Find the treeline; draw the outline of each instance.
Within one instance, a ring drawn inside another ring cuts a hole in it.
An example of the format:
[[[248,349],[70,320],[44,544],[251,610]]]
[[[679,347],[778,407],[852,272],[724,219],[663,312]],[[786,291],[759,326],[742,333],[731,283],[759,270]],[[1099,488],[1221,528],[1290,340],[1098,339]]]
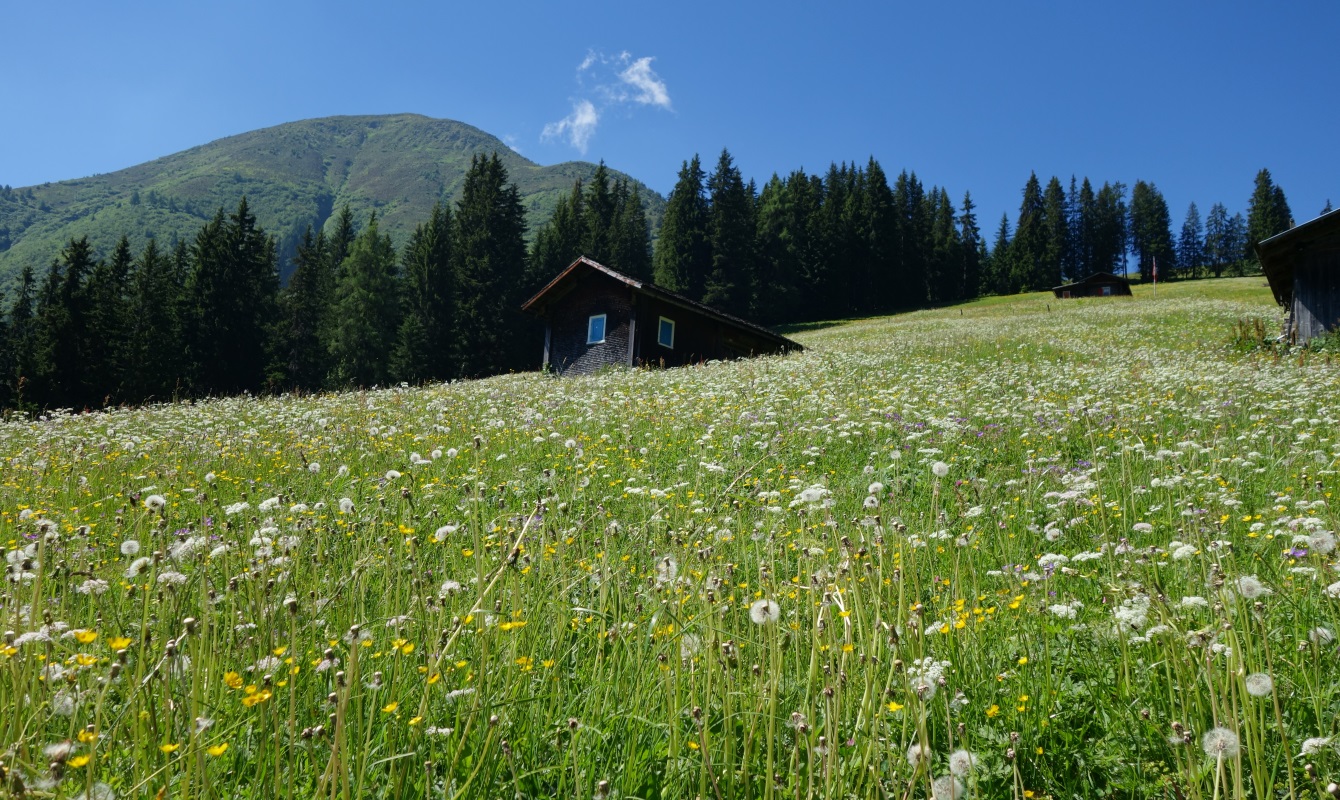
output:
[[[106,405],[247,392],[327,389],[487,375],[530,366],[537,358],[529,351],[535,324],[521,317],[527,259],[523,210],[519,193],[497,156],[474,158],[455,207],[437,206],[398,253],[374,216],[359,230],[346,207],[329,233],[307,230],[295,257],[295,269],[287,287],[280,288],[275,239],[259,227],[244,198],[231,215],[221,210],[191,240],[165,252],[152,240],[136,255],[124,236],[108,260],[97,259],[86,239],[71,240],[40,280],[31,268],[24,269],[6,315],[0,316],[0,406],[7,408],[94,408]]]
[[[1293,219],[1284,194],[1264,168],[1258,174],[1246,217],[1215,202],[1203,224],[1193,202],[1178,237],[1173,235],[1167,203],[1153,182],[1104,183],[1096,190],[1089,178],[1071,178],[1067,189],[1054,176],[1044,186],[1034,173],[1025,185],[1018,217],[1003,216],[990,247],[981,233],[970,193],[956,205],[945,188],[923,186],[914,173],[902,172],[890,182],[878,162],[832,164],[822,177],[797,170],[783,178],[775,174],[762,188],[744,180],[730,153],[723,150],[711,174],[704,171],[699,155],[684,163],[668,200],[649,273],[657,284],[742,317],[771,324],[875,314],[963,301],[981,295],[1043,290],[1099,272],[1132,273],[1151,281],[1156,263],[1162,280],[1242,274],[1256,269],[1253,243],[1292,227]],[[550,277],[581,253],[640,278],[648,277],[643,254],[593,242],[582,226],[590,215],[591,194],[578,187],[539,234],[532,261],[538,275]]]
[[[307,230],[295,252],[289,285],[280,288],[276,240],[259,227],[244,198],[231,215],[221,210],[191,239],[164,251],[153,241],[134,254],[124,236],[109,258],[99,260],[86,239],[72,240],[41,277],[26,267],[0,321],[0,408],[81,408],[245,392],[312,391],[481,376],[538,366],[540,324],[521,315],[519,305],[580,255],[743,317],[770,324],[875,314],[1050,287],[1100,271],[1124,273],[1132,258],[1141,279],[1149,280],[1157,262],[1161,280],[1245,272],[1253,267],[1252,244],[1294,224],[1283,190],[1261,169],[1245,217],[1215,203],[1203,224],[1194,202],[1175,238],[1165,198],[1151,182],[1107,183],[1028,179],[1014,225],[1003,215],[992,246],[983,239],[970,193],[956,205],[943,187],[927,187],[905,170],[890,182],[878,162],[832,164],[823,176],[796,171],[761,186],[746,180],[724,149],[710,175],[696,156],[682,165],[653,250],[642,198],[626,179],[613,180],[602,163],[589,182],[577,181],[528,248],[520,194],[497,157],[475,157],[455,205],[438,205],[398,252],[374,215],[360,229],[346,207],[326,230]]]
[[[1124,183],[1105,183],[1096,192],[1087,176],[1080,184],[1072,177],[1066,190],[1055,176],[1043,188],[1035,173],[1023,189],[1023,201],[1012,231],[1007,214],[1001,218],[983,275],[982,293],[1006,294],[1048,288],[1099,272],[1126,273],[1133,268],[1140,281],[1152,281],[1157,264],[1160,280],[1189,279],[1245,273],[1258,269],[1253,248],[1255,243],[1290,228],[1294,223],[1285,195],[1265,168],[1257,174],[1246,218],[1240,213],[1230,216],[1224,204],[1215,202],[1203,223],[1196,203],[1190,203],[1178,236],[1174,236],[1169,209],[1163,195],[1152,182],[1137,181],[1128,194]]]
[[[904,171],[890,184],[878,162],[871,158],[865,166],[833,164],[822,177],[797,170],[783,178],[775,174],[760,190],[752,180],[746,184],[728,151],[723,151],[710,175],[704,172],[698,155],[684,163],[666,206],[652,263],[655,283],[734,314],[769,324],[827,319],[905,309],[975,297],[984,251],[970,195],[957,208],[945,189],[925,188],[914,174]]]

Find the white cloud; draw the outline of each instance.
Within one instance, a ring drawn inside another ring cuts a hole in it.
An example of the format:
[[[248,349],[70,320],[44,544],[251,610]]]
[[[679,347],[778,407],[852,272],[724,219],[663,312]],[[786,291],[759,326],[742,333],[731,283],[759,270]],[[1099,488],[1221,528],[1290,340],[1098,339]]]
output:
[[[560,121],[546,124],[541,135],[541,140],[545,141],[557,138],[566,140],[569,144],[584,155],[587,151],[589,141],[594,134],[599,120],[599,112],[591,101],[584,99],[574,101],[572,113]]]
[[[667,109],[672,107],[666,84],[651,68],[652,57],[643,57],[635,61],[617,76],[623,82],[636,88],[638,93],[631,98],[637,103],[653,105]]]
[[[576,76],[580,96],[572,100],[572,113],[563,119],[545,125],[541,134],[541,142],[557,139],[565,141],[584,155],[601,119],[609,109],[621,106],[650,106],[673,111],[667,84],[652,68],[653,56],[635,58],[626,50],[612,56],[590,49],[577,68]]]

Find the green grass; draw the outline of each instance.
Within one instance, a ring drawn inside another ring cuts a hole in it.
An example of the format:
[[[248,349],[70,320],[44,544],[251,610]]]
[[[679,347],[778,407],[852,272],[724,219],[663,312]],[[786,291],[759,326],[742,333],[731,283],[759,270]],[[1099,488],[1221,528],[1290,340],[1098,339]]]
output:
[[[1288,359],[1230,348],[1233,321],[1251,315],[1279,318],[1257,278],[1160,287],[1158,299],[1056,301],[1035,295],[800,332],[803,355],[560,380],[527,374],[427,388],[295,398],[238,399],[0,425],[0,514],[10,571],[0,607],[8,644],[0,648],[0,748],[8,775],[49,796],[304,797],[949,797],[959,767],[965,797],[1319,797],[1337,772],[1337,602],[1334,496],[1339,369],[1321,357]]]

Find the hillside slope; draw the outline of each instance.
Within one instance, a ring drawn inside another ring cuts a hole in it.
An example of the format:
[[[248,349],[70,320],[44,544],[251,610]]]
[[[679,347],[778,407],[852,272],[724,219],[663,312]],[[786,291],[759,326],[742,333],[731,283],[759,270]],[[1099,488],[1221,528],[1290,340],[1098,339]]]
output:
[[[41,271],[71,237],[88,236],[99,253],[107,254],[124,232],[137,250],[151,237],[165,245],[193,235],[221,206],[230,211],[244,194],[262,226],[279,238],[281,253],[289,253],[307,225],[322,226],[347,202],[361,224],[375,208],[383,228],[399,246],[438,200],[454,201],[472,155],[497,152],[522,195],[531,231],[548,218],[559,196],[578,178],[589,179],[596,166],[582,161],[542,166],[528,160],[494,136],[464,123],[409,114],[378,116],[341,116],[300,121],[232,136],[113,173],[0,192],[0,286],[9,281],[25,263]],[[648,204],[648,219],[656,229],[665,200],[645,186],[635,182]]]

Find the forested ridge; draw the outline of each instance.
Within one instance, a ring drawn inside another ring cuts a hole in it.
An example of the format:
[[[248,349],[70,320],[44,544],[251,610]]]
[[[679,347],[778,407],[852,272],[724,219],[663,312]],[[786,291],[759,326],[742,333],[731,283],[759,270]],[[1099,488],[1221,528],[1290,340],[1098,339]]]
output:
[[[331,233],[335,215],[347,204],[361,225],[376,210],[383,231],[402,249],[416,225],[427,218],[434,203],[455,203],[473,156],[497,154],[520,191],[528,227],[534,231],[550,217],[558,197],[566,193],[574,179],[590,180],[596,165],[579,161],[540,166],[487,132],[462,122],[411,114],[328,117],[296,121],[231,136],[114,172],[0,191],[0,288],[10,290],[24,264],[41,271],[71,240],[86,237],[100,255],[109,255],[123,235],[138,254],[150,238],[170,250],[178,240],[190,241],[220,206],[233,211],[242,195],[259,224],[276,239],[282,277],[287,281],[294,253],[308,225]],[[651,220],[658,220],[663,200],[641,186]]]
[[[1294,224],[1283,191],[1264,168],[1258,173],[1245,217],[1216,202],[1203,222],[1194,202],[1175,236],[1167,204],[1153,182],[1091,184],[1089,179],[1028,178],[1014,224],[1004,215],[989,244],[968,191],[960,199],[904,170],[890,181],[878,162],[832,164],[822,176],[797,170],[759,185],[745,179],[725,149],[709,174],[697,155],[684,162],[665,208],[654,249],[645,200],[636,184],[601,165],[557,199],[552,216],[528,239],[522,197],[498,154],[473,156],[455,204],[437,203],[398,250],[375,212],[359,220],[346,204],[325,229],[306,228],[296,245],[282,286],[278,237],[260,228],[245,195],[231,212],[221,208],[192,238],[163,249],[153,237],[137,252],[126,235],[102,258],[85,237],[71,239],[42,273],[25,264],[12,296],[0,305],[0,408],[87,408],[249,392],[315,391],[474,377],[538,367],[541,324],[518,311],[521,303],[579,255],[763,324],[795,323],[891,312],[1054,286],[1099,271],[1134,271],[1147,280],[1157,264],[1160,280],[1239,274],[1254,268],[1251,245]]]

